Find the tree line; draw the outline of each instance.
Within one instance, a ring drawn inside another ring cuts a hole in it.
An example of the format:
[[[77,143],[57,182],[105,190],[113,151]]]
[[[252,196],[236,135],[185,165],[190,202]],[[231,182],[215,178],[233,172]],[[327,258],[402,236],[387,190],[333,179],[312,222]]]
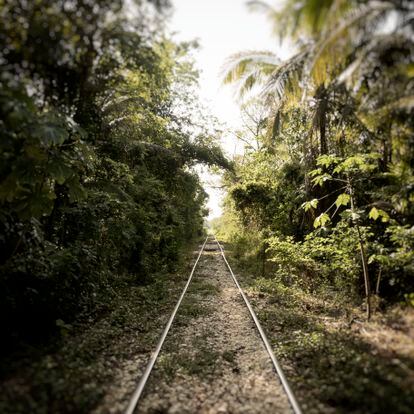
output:
[[[235,172],[225,174],[224,182],[228,189],[224,217],[213,223],[221,235],[236,242],[236,251],[241,256],[252,256],[261,263],[261,274],[268,273],[281,282],[312,290],[323,286],[341,291],[358,301],[365,295],[367,315],[370,316],[372,293],[384,300],[414,303],[414,207],[413,203],[414,131],[413,115],[414,101],[414,40],[413,3],[405,0],[379,1],[351,0],[287,0],[279,7],[260,1],[248,1],[251,8],[266,15],[276,36],[291,43],[296,51],[289,59],[281,60],[274,52],[262,51],[240,52],[230,57],[224,67],[223,82],[233,84],[241,104],[245,127],[235,133],[244,143],[246,152],[235,160]]]
[[[200,121],[200,107],[193,93],[197,85],[197,73],[188,55],[192,43],[175,43],[166,35],[164,22],[171,6],[165,0],[40,0],[36,1],[6,0],[1,2],[0,53],[0,123],[2,131],[0,177],[0,315],[6,348],[21,340],[41,338],[82,314],[93,315],[103,310],[120,283],[148,283],[155,272],[173,270],[181,247],[203,231],[206,194],[192,168],[197,163],[230,168],[216,141],[216,132],[212,126]]]

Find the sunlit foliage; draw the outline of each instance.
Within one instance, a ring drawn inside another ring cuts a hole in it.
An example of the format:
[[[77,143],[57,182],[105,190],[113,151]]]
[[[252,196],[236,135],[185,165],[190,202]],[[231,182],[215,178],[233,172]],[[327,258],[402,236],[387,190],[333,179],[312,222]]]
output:
[[[390,299],[405,300],[414,291],[413,256],[408,234],[414,226],[413,169],[413,141],[414,133],[412,97],[413,93],[414,33],[412,22],[413,3],[406,1],[372,1],[311,0],[303,1],[289,0],[276,7],[257,1],[249,2],[252,8],[266,13],[280,38],[296,42],[297,52],[285,61],[278,60],[275,55],[250,52],[232,56],[226,65],[224,81],[237,83],[241,93],[258,91],[258,99],[252,104],[268,107],[263,119],[267,126],[260,136],[262,144],[255,152],[250,148],[236,164],[236,177],[226,176],[232,210],[227,209],[235,225],[259,233],[270,263],[280,263],[278,269],[283,269],[283,257],[291,255],[299,268],[289,272],[293,275],[288,282],[306,285],[300,279],[330,274],[325,280],[328,284],[341,279],[342,286],[347,286],[355,299],[362,295],[365,275],[365,293],[369,295],[371,291]],[[331,243],[339,261],[349,262],[347,269],[337,270],[328,253],[319,256],[311,253],[318,250],[321,244]],[[404,233],[407,243],[401,242]],[[251,75],[256,81],[248,80]]]

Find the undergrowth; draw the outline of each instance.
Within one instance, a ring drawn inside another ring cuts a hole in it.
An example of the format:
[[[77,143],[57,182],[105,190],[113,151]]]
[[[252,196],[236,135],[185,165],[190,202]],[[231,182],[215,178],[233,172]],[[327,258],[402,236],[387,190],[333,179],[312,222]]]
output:
[[[175,274],[166,273],[155,275],[152,282],[144,286],[133,285],[126,278],[114,287],[114,294],[108,301],[105,312],[95,318],[90,318],[71,325],[66,324],[62,321],[59,337],[37,347],[32,345],[19,349],[18,353],[12,354],[2,362],[2,378],[0,384],[0,412],[14,414],[51,412],[56,413],[88,413],[100,402],[120,365],[134,355],[151,352],[188,276],[190,256],[183,253],[179,269]]]
[[[382,311],[377,311],[372,321],[368,323],[364,319],[363,310],[347,299],[343,291],[329,289],[323,286],[308,293],[296,285],[288,286],[269,273],[265,278],[245,272],[243,265],[231,253],[230,260],[236,269],[242,285],[247,291],[260,320],[267,334],[304,411],[308,413],[411,413],[414,405],[414,349],[412,345],[412,323],[414,316],[412,309],[399,304]],[[260,268],[260,262],[255,265]]]

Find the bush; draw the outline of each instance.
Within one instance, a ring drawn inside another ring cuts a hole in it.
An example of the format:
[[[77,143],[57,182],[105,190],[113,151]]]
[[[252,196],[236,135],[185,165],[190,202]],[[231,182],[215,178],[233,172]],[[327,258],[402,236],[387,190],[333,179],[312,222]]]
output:
[[[325,235],[315,231],[306,236],[304,242],[295,242],[291,236],[274,236],[265,240],[268,245],[267,252],[270,256],[267,260],[274,264],[274,276],[287,285],[296,285],[307,290],[315,290],[322,287],[332,287],[340,291],[345,291],[355,298],[360,289],[359,280],[361,269],[358,254],[358,246],[356,236],[353,229],[348,227],[346,223],[342,222]]]

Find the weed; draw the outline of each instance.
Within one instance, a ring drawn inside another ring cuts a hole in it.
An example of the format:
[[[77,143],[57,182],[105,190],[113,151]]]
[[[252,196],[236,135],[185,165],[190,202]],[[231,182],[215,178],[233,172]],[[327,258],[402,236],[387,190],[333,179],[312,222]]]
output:
[[[192,293],[205,297],[214,295],[218,295],[220,291],[220,289],[215,285],[205,281],[203,280],[197,279],[192,282],[191,291]]]
[[[238,351],[232,350],[227,350],[222,353],[222,358],[226,361],[232,364],[233,363],[234,363],[236,358],[237,352]]]

